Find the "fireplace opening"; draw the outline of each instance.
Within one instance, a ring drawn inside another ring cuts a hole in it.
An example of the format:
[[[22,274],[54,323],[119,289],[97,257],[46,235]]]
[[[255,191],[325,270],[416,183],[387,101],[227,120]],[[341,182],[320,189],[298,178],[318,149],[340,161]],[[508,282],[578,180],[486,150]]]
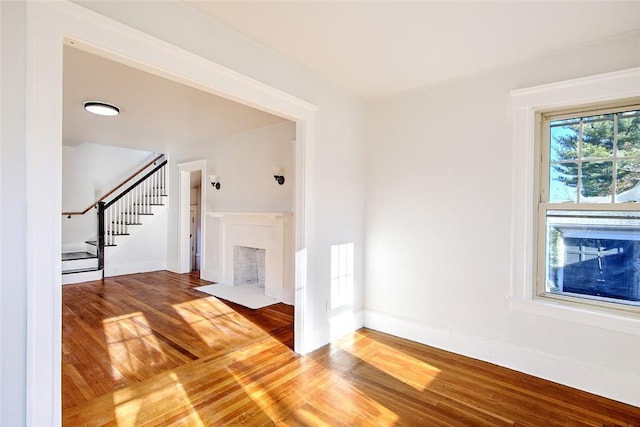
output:
[[[256,284],[260,287],[264,288],[265,284],[265,249],[256,248],[241,246],[234,246],[234,286]]]

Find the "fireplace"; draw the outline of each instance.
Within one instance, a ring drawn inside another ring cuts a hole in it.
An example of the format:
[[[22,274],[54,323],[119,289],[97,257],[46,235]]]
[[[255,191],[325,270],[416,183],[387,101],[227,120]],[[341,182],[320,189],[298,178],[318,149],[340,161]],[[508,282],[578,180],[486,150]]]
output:
[[[234,286],[243,285],[257,285],[260,287],[265,287],[265,249],[242,246],[234,246]]]
[[[291,213],[277,212],[208,212],[207,217],[207,237],[208,269],[206,279],[228,286],[239,286],[251,283],[257,283],[264,288],[264,294],[289,304],[293,304],[293,249]]]

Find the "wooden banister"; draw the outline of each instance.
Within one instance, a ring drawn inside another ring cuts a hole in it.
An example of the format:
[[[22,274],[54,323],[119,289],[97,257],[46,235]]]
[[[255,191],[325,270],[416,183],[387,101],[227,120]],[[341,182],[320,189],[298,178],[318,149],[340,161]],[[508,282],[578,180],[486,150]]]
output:
[[[119,184],[90,205],[83,211],[71,212],[63,212],[61,214],[69,217],[79,215],[83,215],[100,202],[101,202],[123,186],[129,181],[136,176],[163,157],[165,154],[161,154],[146,164],[137,171],[128,177]]]

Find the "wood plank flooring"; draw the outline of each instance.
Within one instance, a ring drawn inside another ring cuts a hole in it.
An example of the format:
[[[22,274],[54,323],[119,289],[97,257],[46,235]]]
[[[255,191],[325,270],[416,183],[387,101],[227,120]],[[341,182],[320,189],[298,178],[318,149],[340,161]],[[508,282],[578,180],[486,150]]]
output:
[[[206,283],[193,274],[179,275],[163,271],[114,278],[63,287],[63,362],[62,371],[63,425],[68,426],[112,426],[309,425],[515,426],[640,426],[640,408],[628,406],[500,367],[366,329],[361,330],[302,358],[293,352],[293,307],[280,304],[253,311],[191,289]]]

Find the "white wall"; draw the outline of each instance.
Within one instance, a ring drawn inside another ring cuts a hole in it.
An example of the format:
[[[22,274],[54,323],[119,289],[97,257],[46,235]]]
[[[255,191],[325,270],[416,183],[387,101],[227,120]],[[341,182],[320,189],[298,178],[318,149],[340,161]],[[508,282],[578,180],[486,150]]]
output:
[[[25,138],[25,83],[26,61],[25,4],[21,2],[0,2],[0,72],[2,84],[0,95],[0,204],[2,208],[0,214],[0,426],[20,426],[25,424],[26,330],[27,291],[26,286],[27,261],[26,254],[26,222],[27,210]]]
[[[562,383],[605,395],[640,406],[640,366],[636,357],[640,350],[640,333],[628,334],[511,310],[509,301],[511,286],[511,206],[512,130],[510,90],[633,67],[640,65],[640,33],[620,38],[563,51],[532,61],[370,102],[368,110],[368,142],[366,232],[367,239],[365,325],[384,331],[527,372]]]
[[[166,206],[152,206],[153,215],[140,216],[141,225],[129,225],[129,236],[116,236],[116,246],[105,248],[105,268],[104,273],[106,277],[152,271],[165,270],[167,263],[167,222],[168,214]]]
[[[63,145],[62,150],[62,206],[64,211],[81,211],[149,162],[156,155],[151,152],[120,147],[88,143],[73,146]]]
[[[157,154],[144,151],[98,144],[84,143],[77,146],[62,146],[62,211],[80,212],[130,176],[151,160]],[[92,210],[83,215],[62,218],[62,239],[63,251],[83,250],[83,241],[95,238],[97,231],[97,220],[96,211]]]
[[[286,123],[268,127],[212,142],[198,145],[172,153],[170,158],[177,163],[206,159],[207,167],[205,181],[209,183],[209,175],[217,175],[222,187],[218,191],[208,185],[206,189],[206,211],[245,212],[291,212],[293,208],[293,195],[295,186],[294,165],[295,123],[287,122]],[[285,184],[281,186],[274,181],[272,170],[272,166],[283,166],[286,178]]]

